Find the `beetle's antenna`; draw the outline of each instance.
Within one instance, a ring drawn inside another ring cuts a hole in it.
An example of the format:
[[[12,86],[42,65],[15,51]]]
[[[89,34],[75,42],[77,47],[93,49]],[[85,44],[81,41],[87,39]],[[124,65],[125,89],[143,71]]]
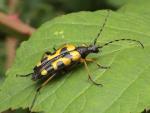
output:
[[[16,77],[27,77],[33,74],[34,73],[28,73],[30,74],[22,75],[18,75],[17,73]]]
[[[138,43],[138,45],[139,43],[141,47],[144,48],[144,46],[140,41],[132,39],[118,39],[116,40],[110,41],[106,43],[101,46],[97,47],[99,48],[102,48],[106,46],[115,42],[124,41],[133,41]]]
[[[94,45],[95,45],[99,36],[100,36],[105,26],[109,16],[110,10],[107,10],[108,12],[106,16],[103,24],[99,32],[94,40],[93,46]]]

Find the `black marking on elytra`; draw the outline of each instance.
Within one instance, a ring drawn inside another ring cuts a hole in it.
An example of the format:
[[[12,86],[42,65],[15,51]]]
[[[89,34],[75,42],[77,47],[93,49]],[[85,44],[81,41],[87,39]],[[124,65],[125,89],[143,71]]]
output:
[[[46,57],[42,59],[41,62],[41,66],[45,65],[48,61],[47,58],[48,57]]]
[[[54,69],[52,65],[50,65],[46,67],[46,71],[50,74],[54,71]]]
[[[69,54],[67,54],[63,57],[70,59],[74,58],[73,57],[72,55],[68,53]]]
[[[64,68],[65,67],[65,63],[64,65],[63,61],[58,61],[57,64],[57,68],[60,69]]]
[[[66,47],[65,47],[61,49],[60,54],[62,54],[66,52],[68,52],[68,51]]]

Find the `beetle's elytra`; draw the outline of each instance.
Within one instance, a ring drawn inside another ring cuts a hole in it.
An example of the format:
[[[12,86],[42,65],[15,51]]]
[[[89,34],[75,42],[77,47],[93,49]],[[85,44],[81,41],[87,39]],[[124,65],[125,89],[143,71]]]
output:
[[[90,80],[96,85],[101,85],[92,80],[90,72],[87,65],[87,62],[95,62],[98,66],[98,67],[106,69],[110,67],[108,67],[102,66],[93,59],[89,58],[87,58],[88,55],[92,53],[99,53],[100,51],[103,47],[115,42],[122,41],[132,41],[136,42],[140,44],[143,49],[144,47],[144,46],[140,41],[132,39],[119,39],[111,41],[108,42],[102,45],[96,45],[97,40],[103,30],[108,19],[109,14],[109,10],[108,13],[100,30],[96,38],[95,38],[93,43],[89,45],[86,45],[76,46],[72,44],[65,44],[61,47],[57,49],[54,49],[54,52],[47,51],[43,56],[38,64],[34,67],[33,72],[26,75],[18,75],[22,77],[28,77],[26,76],[32,75],[32,80],[36,81],[36,80],[40,79],[44,79],[45,80],[41,86],[37,88],[37,91],[30,108],[31,110],[33,106],[38,93],[41,88],[47,84],[50,80],[56,76],[60,75],[60,73],[64,72],[70,68],[70,67],[78,65],[79,63],[83,63],[87,72],[89,79]]]

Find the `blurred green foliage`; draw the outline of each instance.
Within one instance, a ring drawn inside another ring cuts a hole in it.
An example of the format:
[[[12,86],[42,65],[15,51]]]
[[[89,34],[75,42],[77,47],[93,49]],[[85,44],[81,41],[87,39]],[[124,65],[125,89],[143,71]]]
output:
[[[129,0],[106,0],[108,4],[111,4],[112,6],[117,8],[120,7],[125,4],[125,3],[128,2]],[[130,0],[131,1],[131,0]]]
[[[39,27],[42,23],[55,17],[59,15],[60,15],[72,12],[80,11],[85,10],[92,11],[100,9],[105,9],[107,8],[112,9],[116,9],[124,3],[123,1],[127,1],[125,0],[122,1],[120,0],[119,4],[117,4],[119,0],[113,2],[109,0],[50,0],[52,1],[48,0],[27,0],[25,1],[19,1],[18,5],[16,9],[20,16],[22,20],[23,20],[31,25],[35,27]],[[109,3],[113,3],[112,5]]]
[[[6,0],[0,0],[0,11],[2,11],[7,12],[8,8],[6,4]]]
[[[20,1],[18,5],[17,10],[18,11],[21,18],[21,19],[32,26],[37,27],[41,25],[41,24],[47,20],[48,20],[56,16],[57,14],[56,10],[54,10],[53,6],[51,4],[47,4],[45,1],[39,0],[26,0],[26,2],[22,1]]]

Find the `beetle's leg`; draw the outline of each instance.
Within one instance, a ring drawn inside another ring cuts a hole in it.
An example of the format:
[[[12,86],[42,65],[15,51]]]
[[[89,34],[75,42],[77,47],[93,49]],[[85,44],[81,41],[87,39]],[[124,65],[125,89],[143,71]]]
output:
[[[95,62],[98,67],[104,69],[109,69],[111,67],[109,66],[103,66],[97,62],[96,61],[95,59],[87,58],[84,59],[88,62]]]
[[[53,50],[56,51],[57,49],[56,50],[56,45],[53,45]]]
[[[102,84],[98,83],[95,82],[91,77],[90,71],[89,70],[85,59],[81,59],[80,63],[81,62],[83,62],[88,75],[89,80],[94,84],[97,85],[101,85],[102,87]]]
[[[44,83],[43,83],[37,88],[36,93],[33,99],[31,106],[29,110],[30,110],[30,112],[33,107],[38,94],[41,89],[51,80],[52,80],[52,79],[56,74],[55,72],[54,74],[44,81]]]
[[[22,75],[18,75],[17,73],[16,77],[27,77],[33,74],[34,73],[28,73],[30,74]]]
[[[54,46],[53,49],[55,52],[57,50]]]

